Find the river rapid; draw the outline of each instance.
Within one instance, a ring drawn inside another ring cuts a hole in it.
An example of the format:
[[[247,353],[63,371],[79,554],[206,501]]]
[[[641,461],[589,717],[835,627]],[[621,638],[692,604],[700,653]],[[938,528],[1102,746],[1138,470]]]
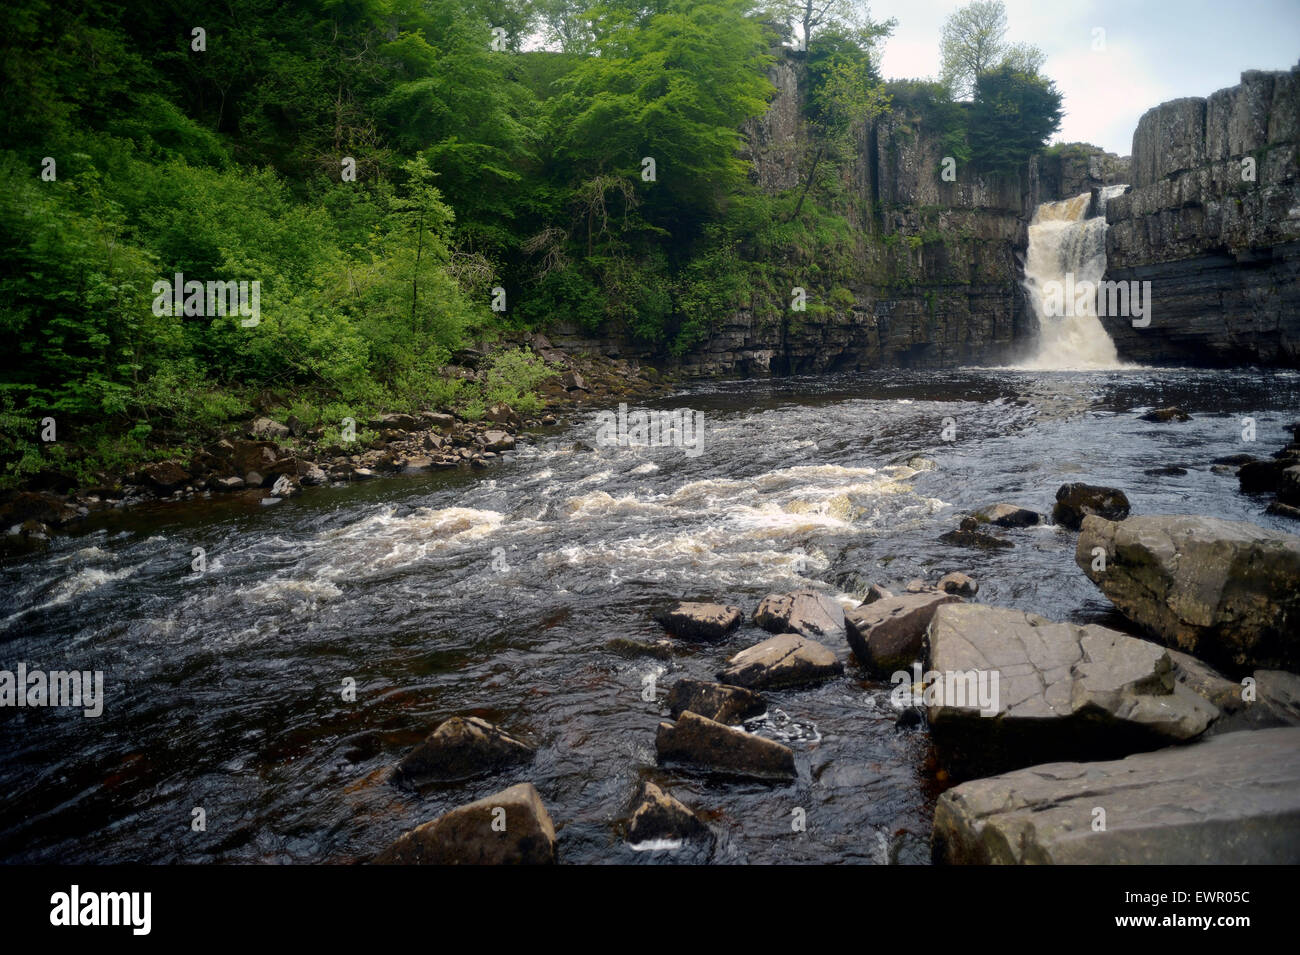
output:
[[[654,737],[666,689],[679,676],[710,679],[727,656],[767,636],[748,622],[718,645],[680,642],[666,660],[626,646],[664,637],[653,613],[676,599],[719,600],[752,611],[766,593],[812,586],[849,602],[874,582],[896,590],[911,579],[964,570],[980,582],[980,602],[1124,627],[1073,561],[1075,535],[1051,525],[1001,532],[1015,547],[983,552],[939,542],[968,510],[1002,500],[1049,513],[1059,484],[1078,480],[1124,488],[1136,514],[1198,512],[1295,532],[1294,523],[1264,513],[1268,500],[1238,493],[1236,477],[1211,470],[1211,458],[1245,451],[1265,458],[1283,444],[1300,407],[1300,374],[1132,369],[1076,373],[967,369],[699,384],[651,407],[702,412],[703,449],[596,447],[596,410],[577,413],[565,427],[523,442],[511,459],[485,472],[439,472],[315,490],[268,508],[253,495],[95,515],[40,554],[0,565],[0,668],[103,670],[105,703],[98,719],[67,709],[3,709],[0,722],[0,862],[348,863],[367,860],[406,830],[455,806],[525,780],[535,783],[557,827],[560,862],[925,863],[937,781],[926,730],[898,728],[888,691],[849,663],[844,676],[816,688],[766,693],[770,710],[747,727],[795,749],[800,777],[791,785],[726,782],[655,765]],[[443,718],[477,714],[539,747],[535,762],[491,778],[409,793],[385,779],[386,771]],[[618,830],[640,780],[652,779],[697,810],[718,836],[712,847],[635,851]],[[1152,424],[1136,419],[1141,411],[1174,403],[1194,415],[1188,423]],[[1242,441],[1245,416],[1255,418],[1256,442]],[[206,571],[192,571],[193,548],[204,548]],[[1169,464],[1187,468],[1185,475],[1143,473]],[[658,686],[658,702],[642,699],[647,676]],[[795,808],[806,813],[806,832],[794,831]],[[347,679],[356,680],[355,703],[342,698]],[[196,807],[207,817],[204,832],[191,827]],[[942,440],[946,417],[955,425],[955,441]]]

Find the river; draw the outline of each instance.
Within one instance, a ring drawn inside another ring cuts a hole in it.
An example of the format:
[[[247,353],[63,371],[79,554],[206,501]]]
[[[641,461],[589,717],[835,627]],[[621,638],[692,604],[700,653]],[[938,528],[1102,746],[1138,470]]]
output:
[[[219,862],[344,863],[366,860],[410,827],[517,781],[533,781],[556,823],[561,862],[927,862],[930,818],[938,791],[925,730],[897,728],[886,685],[867,681],[856,667],[819,688],[768,693],[769,713],[748,727],[795,748],[800,778],[785,786],[723,782],[655,766],[654,733],[664,707],[642,699],[643,680],[654,675],[660,698],[679,675],[710,679],[726,656],[767,636],[748,624],[717,646],[684,644],[667,660],[610,643],[662,638],[653,612],[677,598],[718,599],[752,611],[763,594],[809,586],[849,600],[873,581],[892,588],[959,569],[979,579],[981,601],[1064,619],[1122,624],[1073,561],[1075,535],[1050,525],[1004,532],[1015,548],[985,553],[939,542],[968,509],[1003,500],[1049,513],[1057,486],[1076,479],[1124,488],[1136,513],[1203,513],[1296,531],[1209,464],[1213,457],[1245,451],[1265,457],[1282,445],[1300,406],[1300,376],[1293,372],[1130,370],[1073,373],[967,369],[695,385],[654,406],[692,408],[705,416],[704,450],[595,447],[595,410],[581,413],[487,472],[442,472],[313,490],[269,508],[248,496],[95,515],[42,553],[0,566],[0,666],[105,671],[104,715],[49,709],[6,709],[0,717],[0,860],[7,862]],[[388,783],[384,772],[444,717],[476,713],[538,746],[536,761],[500,776],[413,794]],[[713,847],[634,852],[617,833],[639,781],[649,777],[698,810],[718,835]],[[1194,415],[1188,423],[1148,424],[1136,413],[1175,403]],[[1258,441],[1243,442],[1241,418],[1254,417]],[[1185,475],[1146,475],[1145,470],[1182,464]],[[193,548],[205,549],[205,572],[192,571]],[[806,812],[806,832],[793,831],[794,808]],[[346,679],[356,680],[356,702],[342,699]],[[207,817],[204,832],[191,827],[196,807]],[[955,425],[955,441],[942,440],[945,416]]]

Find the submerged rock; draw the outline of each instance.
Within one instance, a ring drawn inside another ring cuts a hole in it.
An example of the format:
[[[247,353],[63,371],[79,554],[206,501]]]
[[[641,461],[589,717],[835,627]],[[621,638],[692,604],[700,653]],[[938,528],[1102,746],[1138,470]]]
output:
[[[676,636],[691,639],[716,640],[737,627],[744,616],[740,608],[713,603],[682,602],[658,617],[660,622],[670,633]]]
[[[978,592],[978,583],[969,575],[959,572],[952,572],[942,577],[937,584],[937,589],[942,592],[954,594],[961,596],[975,596]]]
[[[958,530],[948,532],[940,536],[939,541],[953,545],[986,549],[1006,549],[1015,546],[1010,542],[986,533],[980,530],[980,522],[972,517],[962,518]]]
[[[931,844],[934,861],[964,864],[1297,864],[1300,858],[1300,727],[1225,734],[1190,746],[1175,747],[1109,762],[1058,762],[965,783],[942,794],[936,807]],[[1104,829],[1094,829],[1098,808],[1104,812]]]
[[[772,633],[796,633],[811,638],[838,637],[844,634],[844,611],[838,602],[827,595],[810,590],[801,590],[786,594],[768,594],[760,603],[754,614],[754,623]]]
[[[440,724],[428,738],[399,762],[396,772],[397,781],[419,784],[426,782],[464,779],[497,771],[508,766],[531,761],[536,750],[486,721],[476,717],[453,717]]]
[[[822,644],[794,633],[789,633],[776,636],[743,650],[729,659],[725,668],[716,675],[722,683],[756,689],[800,686],[825,681],[843,672],[843,667],[832,650]]]
[[[406,833],[374,859],[374,864],[483,865],[554,863],[556,855],[554,825],[532,783],[521,783],[484,798],[457,808]]]
[[[1130,505],[1125,493],[1118,489],[1081,483],[1066,483],[1058,489],[1053,514],[1054,522],[1071,529],[1079,530],[1086,515],[1094,515],[1113,520],[1122,520],[1129,515]]]
[[[656,737],[656,750],[660,761],[666,763],[681,763],[709,772],[760,779],[793,779],[796,775],[793,751],[780,743],[733,728],[685,710],[676,723],[660,722]]]
[[[1300,669],[1300,640],[1296,640],[1300,608],[1300,536],[1265,529],[1252,524],[1191,515],[1162,515],[1132,518],[1118,523],[1091,516],[1085,520],[1076,551],[1076,562],[1121,612],[1163,641],[1208,662],[1238,672],[1246,668]],[[1104,570],[1096,557],[1094,548],[1104,553]]]
[[[1159,645],[1098,626],[1057,623],[1024,611],[971,604],[951,604],[937,608],[929,630],[929,669],[945,682],[925,701],[932,734],[954,776],[984,775],[1046,759],[1108,758],[1196,738],[1219,716],[1220,711],[1188,687],[1177,683],[1170,655]]]
[[[707,828],[691,809],[649,781],[643,784],[637,805],[628,824],[627,840],[634,844],[655,840],[683,840],[708,834]]]
[[[737,724],[750,717],[760,715],[766,708],[766,703],[760,695],[746,688],[681,678],[669,691],[666,703],[674,719],[679,718],[683,712],[689,711],[720,723]]]
[[[1139,416],[1140,420],[1159,423],[1176,422],[1183,422],[1191,420],[1191,416],[1181,409],[1175,406],[1155,409]]]
[[[895,671],[907,668],[912,662],[921,658],[926,630],[937,608],[941,605],[959,599],[955,594],[931,592],[915,594],[906,594],[863,605],[846,613],[848,642],[859,662],[874,674],[887,677]]]

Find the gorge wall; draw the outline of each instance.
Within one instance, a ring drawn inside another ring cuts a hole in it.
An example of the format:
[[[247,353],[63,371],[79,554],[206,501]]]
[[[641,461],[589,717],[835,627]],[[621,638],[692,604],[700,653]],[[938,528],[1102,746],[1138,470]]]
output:
[[[1016,177],[980,178],[958,167],[955,182],[941,181],[942,148],[917,115],[897,110],[879,118],[860,134],[855,160],[841,173],[844,199],[835,209],[850,222],[855,238],[852,267],[834,272],[818,260],[775,263],[774,293],[762,300],[738,302],[734,310],[714,316],[711,335],[682,357],[677,370],[688,376],[797,374],[884,367],[933,367],[1009,360],[1037,331],[1020,286],[1018,259],[1027,244],[1027,225],[1041,192],[1036,169],[1029,167]],[[765,115],[744,128],[754,181],[769,194],[798,188],[806,174],[809,130],[804,118],[801,64],[786,56],[770,74],[777,91]],[[627,357],[650,357],[613,329],[599,343],[564,325],[552,329],[551,340],[568,347],[594,346]],[[789,308],[793,288],[806,288],[808,310],[798,313]]]
[[[1123,359],[1148,363],[1300,365],[1300,65],[1288,71],[1242,73],[1241,83],[1205,98],[1180,99],[1159,105],[1142,116],[1133,138],[1131,191],[1107,203],[1107,280],[1151,282],[1151,319],[1148,327],[1136,328],[1123,316],[1102,319]]]

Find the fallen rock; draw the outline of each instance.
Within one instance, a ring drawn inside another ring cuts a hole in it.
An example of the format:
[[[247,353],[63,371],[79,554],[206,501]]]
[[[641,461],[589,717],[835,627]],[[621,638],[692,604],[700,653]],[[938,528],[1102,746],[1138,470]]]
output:
[[[191,474],[187,471],[176,461],[164,461],[148,465],[143,470],[143,476],[148,483],[160,490],[170,491],[184,484],[192,478]]]
[[[737,627],[744,616],[740,608],[713,603],[681,602],[672,609],[659,616],[659,622],[671,633],[676,636],[691,639],[716,640]]]
[[[245,479],[235,476],[214,479],[209,483],[213,490],[224,492],[231,492],[241,490],[246,486]]]
[[[962,864],[1057,864],[1256,865],[1300,863],[1300,735],[1299,727],[1224,734],[1190,746],[1175,747],[1108,762],[1056,762],[960,785],[942,794],[936,806],[931,845],[934,861]],[[1098,807],[1105,812],[1105,831],[1093,831]]]
[[[1041,515],[1034,511],[1014,505],[1003,503],[996,503],[977,510],[972,515],[979,521],[1005,527],[1023,527],[1037,525],[1041,519]]]
[[[873,603],[877,601],[890,598],[894,596],[892,592],[885,588],[877,584],[873,584],[868,587],[861,605],[865,605]]]
[[[746,688],[681,678],[669,691],[666,702],[674,719],[680,718],[681,714],[688,711],[722,724],[737,724],[750,717],[759,715],[766,710],[766,703],[760,695]]]
[[[452,717],[439,725],[429,737],[399,762],[395,774],[397,781],[418,785],[426,782],[464,779],[498,771],[509,766],[530,761],[535,756],[535,750],[486,721],[476,717]]]
[[[505,432],[497,430],[489,430],[482,435],[482,446],[484,450],[498,452],[513,449],[516,444],[515,437]]]
[[[239,439],[232,442],[231,462],[236,472],[240,474],[255,471],[265,474],[273,467],[277,459],[277,449],[275,443],[268,441],[254,441]]]
[[[1122,520],[1128,516],[1130,509],[1129,501],[1122,490],[1079,483],[1066,483],[1058,489],[1052,517],[1056,523],[1071,529],[1079,529],[1084,518],[1089,515],[1095,515],[1112,520]]]
[[[400,432],[406,432],[417,431],[420,427],[420,423],[413,415],[401,413],[385,414],[370,422],[372,428],[378,430],[388,430]]]
[[[685,710],[676,723],[660,722],[656,737],[656,751],[661,762],[685,764],[703,770],[722,774],[763,779],[792,779],[796,777],[793,751],[780,743],[733,728]]]
[[[1163,515],[1132,518],[1118,523],[1092,516],[1084,521],[1076,552],[1076,562],[1122,613],[1168,644],[1232,673],[1249,668],[1300,670],[1300,642],[1296,638],[1300,609],[1300,537],[1246,523],[1192,515]],[[1099,563],[1092,552],[1099,547],[1104,554],[1104,569],[1093,570]]]
[[[946,593],[956,594],[960,596],[975,596],[978,591],[978,583],[970,576],[960,572],[953,572],[944,576],[938,581],[937,589]]]
[[[268,417],[259,417],[252,423],[251,432],[255,438],[266,440],[278,440],[290,436],[292,430],[287,426]]]
[[[725,668],[716,675],[722,683],[756,689],[801,686],[821,682],[843,673],[843,667],[832,650],[820,643],[794,633],[789,633],[776,636],[743,650],[729,659]]]
[[[929,628],[929,669],[945,682],[927,686],[924,700],[933,737],[954,777],[985,775],[1049,759],[1109,758],[1196,738],[1219,716],[1220,711],[1175,678],[1172,661],[1163,647],[1096,625],[1057,623],[1024,611],[970,604],[952,604],[939,607]]]
[[[679,841],[708,834],[707,828],[691,809],[652,783],[645,781],[639,796],[639,803],[633,813],[628,825],[627,838],[630,843],[636,844],[656,840]]]
[[[1176,422],[1183,422],[1191,420],[1191,416],[1181,409],[1175,406],[1151,410],[1139,416],[1140,420],[1159,423]]]
[[[455,419],[453,415],[431,412],[421,412],[419,416],[425,426],[431,428],[436,429],[444,433],[451,433],[455,428]]]
[[[302,484],[310,486],[322,485],[328,482],[328,477],[325,471],[317,465],[308,463],[304,470],[300,468],[301,472],[299,478]]]
[[[291,497],[299,493],[300,489],[296,481],[287,475],[280,475],[273,484],[270,493],[272,497],[283,498]]]
[[[555,861],[555,829],[537,791],[531,783],[521,783],[482,799],[457,808],[405,834],[375,858],[374,864],[479,865],[522,864],[549,864]]]
[[[844,632],[844,611],[839,603],[827,595],[810,590],[801,590],[786,594],[768,594],[760,603],[754,614],[754,623],[771,633],[797,633],[810,638],[833,637],[842,636]]]
[[[1254,492],[1276,493],[1281,485],[1284,472],[1296,463],[1292,459],[1271,459],[1250,462],[1243,465],[1237,470],[1240,491],[1249,493]]]
[[[848,642],[859,662],[874,674],[884,676],[908,667],[913,661],[921,659],[926,631],[936,610],[940,605],[958,600],[955,594],[933,592],[918,594],[907,594],[863,605],[845,613]]]

